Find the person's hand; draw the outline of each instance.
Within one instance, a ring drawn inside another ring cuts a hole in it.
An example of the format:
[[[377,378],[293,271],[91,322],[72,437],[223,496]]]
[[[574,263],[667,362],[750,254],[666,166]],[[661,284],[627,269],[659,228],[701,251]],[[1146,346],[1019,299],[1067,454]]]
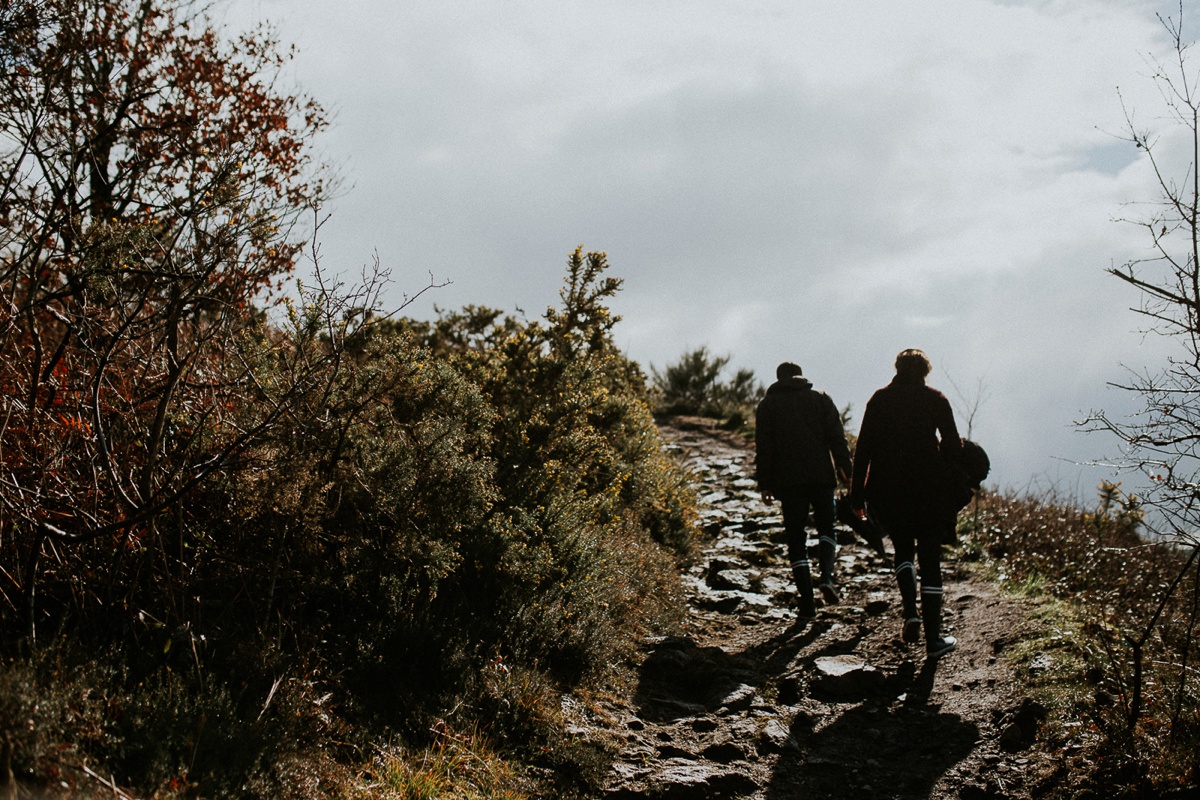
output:
[[[763,489],[761,492],[761,496],[764,503],[768,505],[773,504],[774,500],[773,493],[768,489]]]
[[[849,498],[849,504],[852,512],[860,519],[865,519],[866,516],[864,504],[860,497],[851,494]]]

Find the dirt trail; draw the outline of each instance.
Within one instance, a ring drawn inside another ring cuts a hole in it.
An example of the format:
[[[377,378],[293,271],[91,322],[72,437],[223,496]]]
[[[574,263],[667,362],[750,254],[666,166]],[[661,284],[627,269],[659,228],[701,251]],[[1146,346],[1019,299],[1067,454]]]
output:
[[[815,800],[819,798],[1028,798],[1041,758],[1029,749],[1038,709],[1023,698],[1004,654],[1029,626],[1021,606],[949,561],[946,566],[946,629],[959,639],[958,650],[938,660],[925,659],[923,646],[904,646],[899,640],[898,600],[890,563],[844,529],[839,531],[840,604],[822,606],[814,623],[798,625],[778,506],[763,505],[752,480],[753,456],[749,445],[702,420],[680,419],[663,426],[669,446],[697,477],[703,523],[717,538],[685,578],[690,612],[681,635],[646,642],[634,693],[578,729],[579,735],[602,734],[621,743],[604,798],[753,798],[757,800]]]

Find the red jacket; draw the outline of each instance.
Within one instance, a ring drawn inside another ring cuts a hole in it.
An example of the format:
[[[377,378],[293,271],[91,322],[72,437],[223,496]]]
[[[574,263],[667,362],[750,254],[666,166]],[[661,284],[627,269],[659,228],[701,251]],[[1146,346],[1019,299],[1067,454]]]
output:
[[[897,379],[876,392],[866,406],[855,451],[851,498],[857,507],[864,501],[923,515],[928,513],[940,516],[948,506],[945,458],[957,458],[961,448],[961,441],[949,402],[943,394],[920,379]]]

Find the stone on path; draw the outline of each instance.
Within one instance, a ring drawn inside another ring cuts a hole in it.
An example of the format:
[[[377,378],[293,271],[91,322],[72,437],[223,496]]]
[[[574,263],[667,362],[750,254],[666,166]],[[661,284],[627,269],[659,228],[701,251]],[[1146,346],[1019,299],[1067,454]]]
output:
[[[876,692],[883,685],[884,675],[874,667],[867,664],[858,656],[850,655],[818,657],[814,662],[816,673],[812,682],[812,687],[815,692],[840,697],[860,697]]]
[[[707,764],[681,759],[671,759],[659,763],[656,769],[645,778],[645,786],[640,788],[626,786],[610,792],[607,796],[611,800],[634,800],[638,798],[654,798],[658,800],[711,800],[719,798],[742,798],[752,793],[760,787],[751,777],[737,770],[714,764]]]

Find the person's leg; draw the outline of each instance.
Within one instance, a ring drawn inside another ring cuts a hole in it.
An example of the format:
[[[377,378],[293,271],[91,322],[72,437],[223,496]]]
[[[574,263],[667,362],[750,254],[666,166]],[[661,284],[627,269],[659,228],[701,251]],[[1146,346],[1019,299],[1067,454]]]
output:
[[[902,601],[901,615],[903,622],[901,638],[907,645],[920,641],[921,625],[917,604],[918,592],[916,558],[917,541],[911,525],[906,525],[903,519],[882,509],[876,514],[873,509],[872,517],[890,538],[893,544],[895,577]]]
[[[808,553],[806,528],[809,509],[808,497],[793,491],[784,491],[777,494],[781,504],[788,552],[798,597],[797,614],[802,619],[813,619],[816,613],[810,562]]]
[[[918,556],[920,571],[921,595],[921,608],[927,651],[932,656],[939,656],[954,649],[956,644],[954,637],[941,635],[941,626],[944,591],[941,570],[941,542],[940,531],[930,530],[918,540]]]
[[[819,563],[821,576],[820,589],[826,602],[832,604],[840,602],[840,595],[837,589],[835,575],[835,562],[837,547],[836,533],[834,527],[836,515],[834,488],[818,488],[811,489],[810,498],[813,510],[813,522],[819,538]]]

